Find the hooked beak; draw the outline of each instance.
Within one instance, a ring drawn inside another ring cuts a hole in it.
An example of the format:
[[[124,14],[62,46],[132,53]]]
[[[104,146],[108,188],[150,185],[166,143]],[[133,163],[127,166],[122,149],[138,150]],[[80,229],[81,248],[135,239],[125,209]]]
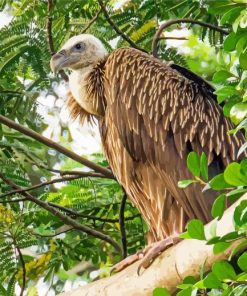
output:
[[[53,55],[50,61],[50,67],[53,73],[55,74],[59,72],[62,68],[69,66],[70,63],[69,62],[70,59],[65,50],[61,50],[61,51]]]

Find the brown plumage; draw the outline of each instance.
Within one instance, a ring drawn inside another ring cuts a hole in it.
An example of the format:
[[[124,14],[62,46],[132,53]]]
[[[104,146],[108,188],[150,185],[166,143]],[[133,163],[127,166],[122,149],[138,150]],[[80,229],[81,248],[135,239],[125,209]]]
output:
[[[89,119],[96,118],[99,122],[100,130],[104,152],[114,174],[120,183],[125,189],[130,199],[139,210],[149,227],[149,242],[155,242],[183,231],[187,220],[193,218],[198,218],[206,222],[211,219],[210,210],[214,194],[210,192],[203,194],[200,185],[194,184],[183,190],[177,187],[177,181],[192,178],[186,167],[186,159],[189,152],[193,150],[200,154],[204,151],[208,157],[210,177],[222,171],[227,164],[237,159],[238,148],[244,143],[244,138],[240,132],[236,136],[226,134],[233,127],[229,120],[223,116],[222,108],[215,101],[212,88],[205,82],[194,74],[173,64],[161,61],[135,49],[123,48],[117,50],[94,63],[90,71],[85,77],[85,93],[91,102],[97,115],[91,115],[83,110],[80,103],[71,97],[68,104],[74,118],[78,116]]]

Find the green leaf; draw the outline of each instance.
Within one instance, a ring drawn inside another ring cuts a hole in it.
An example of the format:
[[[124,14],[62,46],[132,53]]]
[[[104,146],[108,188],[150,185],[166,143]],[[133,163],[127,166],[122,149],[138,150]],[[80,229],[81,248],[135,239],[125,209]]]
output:
[[[205,278],[203,281],[204,287],[207,288],[214,289],[218,289],[222,287],[222,283],[221,282],[214,273],[210,272]]]
[[[188,232],[187,231],[180,234],[179,235],[180,238],[188,239],[191,238]]]
[[[200,175],[200,161],[199,157],[196,152],[190,152],[187,157],[187,166],[190,172],[195,176],[199,177]]]
[[[234,214],[234,221],[236,225],[240,227],[245,224],[247,224],[247,200],[243,200],[235,209]]]
[[[200,167],[201,175],[203,179],[203,180],[207,181],[208,179],[208,164],[206,154],[203,152],[200,159]]]
[[[247,142],[245,142],[240,148],[238,152],[237,158],[238,157],[247,149]]]
[[[231,264],[226,261],[222,260],[215,262],[212,267],[212,270],[215,275],[216,275],[219,280],[235,280],[236,276],[235,270],[234,269]]]
[[[242,188],[238,189],[232,190],[225,195],[228,197],[230,197],[236,195],[242,194],[246,192],[247,192],[247,189],[240,189]]]
[[[214,190],[220,190],[231,187],[230,184],[227,183],[224,178],[224,174],[223,173],[218,175],[217,175],[212,179],[211,179],[209,183],[210,187]]]
[[[240,170],[242,171],[240,172],[247,176],[247,158],[246,158],[242,160],[240,164],[241,168]]]
[[[242,52],[239,57],[240,66],[244,69],[246,70],[247,68],[247,49],[244,49],[246,50]]]
[[[153,291],[153,296],[170,296],[170,295],[169,291],[165,288],[155,288]]]
[[[194,284],[198,281],[194,278],[196,277],[190,276],[188,276],[183,279],[183,284]]]
[[[238,275],[237,280],[238,281],[247,281],[247,274],[245,273],[241,273],[243,274]]]
[[[13,60],[15,60],[19,58],[23,53],[23,52],[27,50],[27,45],[22,45],[14,51],[12,51],[4,56],[5,57],[1,58],[0,67],[0,74],[9,64],[13,63]]]
[[[232,251],[229,257],[229,260],[231,260],[233,256],[234,256],[238,253],[246,248],[247,243],[247,239],[245,239],[235,247]]]
[[[241,102],[242,103],[238,103],[234,105],[233,105],[230,111],[230,117],[234,124],[238,124],[239,123],[246,117],[247,113],[247,103]]]
[[[230,232],[221,237],[221,240],[224,241],[229,241],[234,240],[239,238],[240,236],[237,231],[234,231]]]
[[[245,252],[239,257],[237,262],[239,267],[244,271],[247,271],[247,252]]]
[[[201,221],[197,219],[192,219],[192,220],[188,222],[187,227],[188,234],[189,234],[191,238],[201,240],[206,240],[204,229],[204,225],[203,225],[202,221]]]
[[[238,40],[238,36],[234,33],[236,32],[233,32],[229,34],[226,38],[224,42],[224,50],[229,52],[235,50],[235,47]]]
[[[178,182],[178,187],[181,188],[185,188],[191,184],[197,182],[194,180],[182,180]]]
[[[211,213],[213,217],[213,218],[217,218],[217,216],[219,220],[222,216],[226,207],[226,198],[225,194],[221,194],[223,195],[218,196],[215,200],[212,207],[211,212]]]
[[[219,242],[215,244],[213,249],[214,253],[214,254],[218,254],[223,252],[228,249],[231,245],[233,243],[229,242]]]
[[[228,78],[233,76],[234,75],[229,72],[225,70],[221,70],[217,72],[216,72],[213,77],[213,82],[218,83],[227,81],[225,80],[228,79]]]
[[[236,7],[234,8],[233,8],[228,11],[223,15],[221,19],[220,24],[223,25],[227,23],[232,24],[232,23],[237,17],[244,8],[242,7]]]
[[[215,93],[217,96],[226,98],[234,95],[237,94],[236,88],[232,86],[225,86],[215,91]]]
[[[181,291],[176,294],[178,296],[191,296],[193,290],[192,287],[188,287],[188,288]]]
[[[241,165],[238,163],[234,162],[227,166],[227,167],[224,172],[224,178],[227,183],[234,186],[243,186],[247,185],[247,179],[245,175],[241,173]]]

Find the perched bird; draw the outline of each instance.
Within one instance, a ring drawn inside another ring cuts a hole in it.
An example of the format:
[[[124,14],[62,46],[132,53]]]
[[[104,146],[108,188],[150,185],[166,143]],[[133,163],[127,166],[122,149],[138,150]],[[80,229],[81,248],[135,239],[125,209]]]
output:
[[[100,40],[89,34],[82,34],[71,38],[64,45],[59,52],[51,58],[51,68],[54,73],[64,68],[72,69],[69,78],[70,97],[68,104],[74,119],[78,116],[83,120],[98,120],[103,147],[105,155],[116,178],[124,188],[132,203],[139,209],[149,228],[148,238],[149,246],[146,250],[140,266],[147,267],[156,256],[169,245],[176,242],[177,235],[182,232],[188,219],[198,218],[207,223],[212,218],[210,213],[213,197],[213,193],[202,193],[200,185],[196,183],[185,189],[178,188],[177,184],[179,180],[192,178],[186,166],[186,159],[189,152],[193,150],[200,154],[204,151],[208,159],[210,178],[222,171],[228,163],[237,159],[238,148],[244,143],[244,137],[240,132],[236,136],[227,134],[233,127],[229,119],[224,117],[222,109],[217,103],[212,86],[192,72],[170,62],[162,61],[135,49],[127,48],[116,49],[112,53],[108,54]],[[139,259],[139,255],[133,255],[117,265],[115,269],[120,270],[132,262]]]

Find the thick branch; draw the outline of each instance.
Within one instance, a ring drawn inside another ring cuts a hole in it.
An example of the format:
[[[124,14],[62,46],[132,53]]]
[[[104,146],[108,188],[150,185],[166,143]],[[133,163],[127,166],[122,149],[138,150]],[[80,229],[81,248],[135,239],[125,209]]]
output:
[[[176,286],[182,282],[183,278],[190,275],[192,276],[199,277],[201,265],[204,265],[204,270],[208,271],[214,262],[219,259],[227,259],[232,250],[238,245],[239,241],[237,241],[223,253],[216,255],[213,252],[213,245],[207,245],[205,241],[189,239],[181,242],[165,251],[156,259],[152,265],[139,276],[137,274],[137,270],[139,262],[135,263],[119,273],[106,279],[102,279],[93,283],[67,293],[60,294],[60,296],[79,296],[83,295],[92,296],[98,296],[96,295],[107,296],[115,295],[122,296],[151,296],[155,287],[165,287],[173,294],[176,290]],[[217,222],[216,232],[218,236],[222,236],[230,232],[234,231],[233,218],[233,214],[236,207],[243,200],[247,200],[247,194],[246,194],[241,198],[225,212],[221,220]],[[214,220],[206,225],[206,233],[209,233],[212,226],[216,221]]]
[[[101,232],[79,223],[73,219],[63,214],[52,206],[45,202],[33,196],[27,192],[21,192],[22,195],[26,197],[26,199],[33,202],[49,212],[60,219],[61,220],[66,224],[71,226],[75,229],[79,230],[88,234],[92,236],[107,242],[113,246],[115,248],[117,252],[121,252],[121,247],[111,238],[107,235]],[[2,173],[0,173],[0,177],[3,181],[14,189],[21,189],[21,188],[10,180],[5,177]]]
[[[114,177],[110,171],[109,170],[86,159],[69,150],[55,142],[41,135],[36,132],[17,123],[12,120],[11,120],[4,116],[0,115],[0,123],[1,123],[22,133],[23,134],[28,136],[44,144],[49,147],[54,149],[81,164],[93,169],[93,170],[102,174],[108,178],[114,179]]]
[[[185,19],[176,19],[170,20],[162,24],[156,32],[156,33],[153,39],[152,46],[152,52],[153,56],[158,58],[158,43],[163,30],[170,26],[174,24],[183,23],[189,23],[193,25],[196,24],[201,26],[206,27],[219,32],[226,35],[230,33],[229,32],[215,25],[210,24],[202,21],[184,18]]]
[[[103,1],[104,0],[98,0],[98,2],[104,14],[106,19],[111,26],[116,32],[118,34],[125,40],[134,48],[135,48],[144,52],[146,52],[147,51],[135,44],[135,42],[128,37],[115,23],[111,18],[108,13]]]

